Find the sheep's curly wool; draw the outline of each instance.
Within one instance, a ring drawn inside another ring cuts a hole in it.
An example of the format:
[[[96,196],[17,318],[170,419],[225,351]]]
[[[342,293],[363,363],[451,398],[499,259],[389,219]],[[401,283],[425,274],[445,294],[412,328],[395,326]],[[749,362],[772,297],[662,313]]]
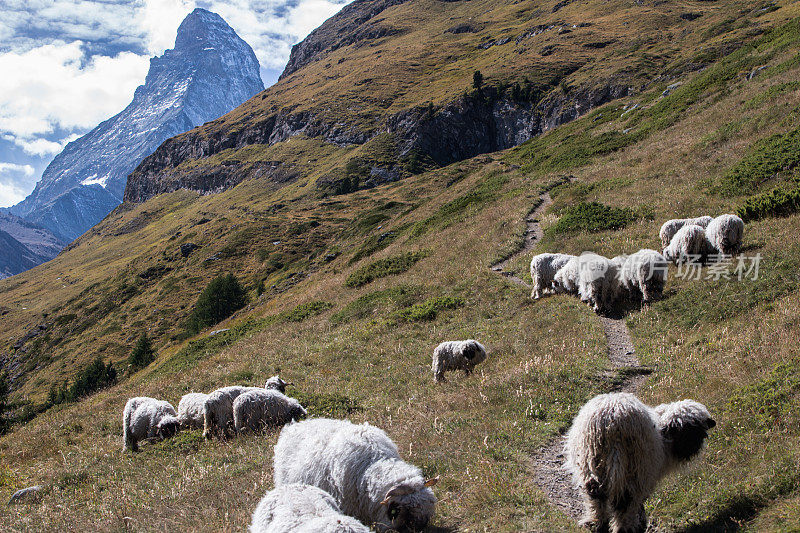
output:
[[[206,400],[204,404],[204,436],[209,439],[216,433],[220,439],[228,436],[228,432],[234,421],[233,416],[233,403],[238,396],[247,392],[258,390],[265,390],[258,387],[232,386],[228,386],[213,391]]]
[[[434,380],[438,382],[445,380],[444,375],[445,371],[463,370],[465,375],[469,375],[473,370],[476,365],[486,360],[487,354],[484,346],[475,340],[469,339],[461,341],[447,341],[442,343],[435,348],[432,358],[432,369],[434,376]]]
[[[582,524],[601,530],[610,528],[612,532],[645,532],[647,521],[643,504],[663,476],[694,458],[702,448],[707,432],[715,423],[705,406],[690,400],[661,405],[652,409],[630,393],[613,393],[596,396],[584,405],[574,420],[567,436],[565,447],[566,468],[571,472],[574,483],[584,496],[587,513]]]
[[[707,215],[695,218],[677,219],[669,220],[662,225],[659,234],[662,245],[662,249],[667,247],[676,233],[685,225],[698,225],[704,228],[706,228],[712,220],[712,217]]]
[[[533,283],[533,289],[531,293],[531,298],[538,299],[546,292],[551,290],[555,275],[573,256],[568,254],[556,253],[542,253],[533,257],[530,264],[530,273]]]
[[[694,257],[703,258],[708,252],[710,245],[706,236],[706,230],[700,226],[691,224],[693,225],[685,225],[676,232],[669,244],[663,251],[663,256],[669,261],[678,263],[691,261]]]
[[[553,285],[554,291],[557,293],[577,295],[578,294],[579,258],[575,256],[570,259],[558,270],[554,276]]]
[[[627,257],[620,271],[620,278],[622,286],[627,290],[630,295],[640,297],[645,303],[661,297],[667,277],[667,260],[663,255],[654,250],[642,249]]]
[[[306,411],[296,399],[288,397],[276,390],[268,389],[260,389],[243,393],[236,398],[233,403],[233,412],[234,426],[237,433],[245,429],[256,431],[268,426],[281,426],[293,420],[298,420],[307,415]]]
[[[204,425],[204,404],[209,395],[202,393],[189,393],[181,397],[177,411],[177,417],[182,427],[190,429],[202,429]]]
[[[138,451],[138,441],[146,439],[163,439],[171,437],[178,431],[179,424],[174,407],[169,402],[147,397],[135,397],[128,400],[125,406],[123,414],[123,437],[124,441],[123,450],[128,449],[132,451]]]
[[[607,258],[593,253],[585,253],[578,257],[578,293],[582,301],[589,303],[596,312],[606,312],[612,310],[621,293],[621,287],[616,264]]]
[[[718,253],[728,255],[736,254],[740,249],[744,230],[744,221],[739,217],[732,214],[724,214],[715,218],[710,222],[705,230],[706,237],[712,248]]]
[[[394,529],[423,530],[434,513],[436,499],[430,487],[436,480],[425,481],[419,468],[403,461],[400,457],[396,446],[383,430],[368,424],[356,425],[346,420],[315,419],[287,425],[283,429],[274,450],[274,476],[276,487],[298,482],[313,485],[329,493],[345,514],[352,516],[382,532]]]
[[[280,486],[266,493],[254,511],[249,529],[250,533],[369,533],[369,529],[355,519],[342,514],[336,503],[329,494],[314,486],[299,484],[289,484]]]

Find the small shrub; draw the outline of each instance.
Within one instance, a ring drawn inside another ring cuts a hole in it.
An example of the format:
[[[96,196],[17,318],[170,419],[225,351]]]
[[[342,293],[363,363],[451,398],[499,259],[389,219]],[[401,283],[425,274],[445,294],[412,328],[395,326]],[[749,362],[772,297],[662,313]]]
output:
[[[363,286],[377,279],[391,275],[399,274],[408,270],[418,261],[429,254],[424,251],[417,251],[415,252],[408,252],[376,261],[358,269],[347,278],[345,285],[352,288]]]
[[[800,163],[800,128],[787,133],[774,135],[757,143],[755,149],[732,168],[722,179],[717,192],[725,196],[737,196],[755,192],[759,186],[767,181],[776,177],[779,173],[793,171]]]
[[[363,319],[372,316],[382,307],[392,307],[397,308],[408,307],[415,303],[419,297],[420,289],[416,287],[402,285],[374,292],[364,295],[354,301],[347,304],[343,309],[332,315],[331,320],[332,324],[338,324],[354,320]]]
[[[319,314],[333,307],[333,304],[323,301],[313,301],[308,303],[300,304],[292,310],[281,314],[283,320],[291,322],[300,322],[308,318]]]
[[[247,297],[246,292],[236,277],[232,273],[213,279],[199,297],[194,309],[188,321],[187,329],[195,334],[206,327],[216,324],[232,315],[236,311],[244,307],[247,303]]]
[[[153,349],[152,344],[146,333],[142,333],[128,359],[128,362],[134,370],[146,367],[153,361],[155,360],[156,355],[156,351]]]
[[[787,216],[800,211],[800,188],[796,188],[788,190],[784,188],[776,188],[771,191],[747,198],[737,210],[737,214],[746,222],[757,220],[769,217],[776,217]]]
[[[401,310],[396,313],[396,317],[410,321],[425,321],[435,319],[439,311],[446,309],[455,309],[464,304],[462,299],[454,297],[435,297]]]
[[[59,387],[53,385],[50,390],[48,396],[47,406],[70,402],[74,402],[97,391],[117,383],[117,372],[112,363],[104,364],[99,355],[94,361],[80,371],[70,386],[66,381]]]
[[[472,87],[477,90],[480,90],[483,85],[484,81],[484,77],[480,71],[476,70],[473,74],[473,80]]]
[[[743,387],[731,397],[726,408],[726,418],[732,419],[737,418],[744,424],[763,430],[768,430],[778,424],[786,424],[786,417],[793,417],[797,399],[800,394],[800,360],[796,359],[779,365],[773,369],[767,377],[756,383]]]
[[[355,412],[362,410],[362,408],[357,401],[349,397],[339,394],[314,393],[298,391],[294,395],[297,400],[306,408],[309,416],[337,418],[343,418]]]
[[[636,214],[632,209],[607,206],[596,202],[583,202],[576,205],[566,208],[560,218],[548,231],[556,234],[577,231],[585,231],[596,232],[606,230],[617,230],[623,228],[636,219]]]

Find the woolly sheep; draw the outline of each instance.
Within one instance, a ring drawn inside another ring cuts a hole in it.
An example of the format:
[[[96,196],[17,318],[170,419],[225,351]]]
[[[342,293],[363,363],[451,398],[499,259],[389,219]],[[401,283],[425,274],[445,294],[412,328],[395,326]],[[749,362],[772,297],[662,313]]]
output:
[[[265,383],[264,388],[276,390],[284,394],[287,386],[293,385],[293,383],[285,381],[278,376],[280,375],[276,375],[269,378]]]
[[[621,285],[632,295],[640,297],[646,303],[661,297],[667,276],[667,261],[663,255],[654,250],[648,249],[642,249],[627,257],[620,272]]]
[[[612,393],[595,396],[581,408],[568,433],[565,448],[566,467],[571,472],[574,483],[584,497],[586,513],[581,525],[600,531],[645,533],[647,522],[643,504],[653,491],[661,478],[695,458],[702,448],[708,431],[715,423],[705,406],[690,399],[650,408],[630,393]]]
[[[702,259],[707,254],[709,247],[705,229],[698,225],[685,225],[676,232],[669,244],[663,251],[663,256],[669,261],[678,263],[691,261],[694,256]]]
[[[447,341],[442,343],[435,348],[432,358],[432,369],[435,381],[440,382],[445,381],[444,373],[447,371],[458,370],[463,370],[465,375],[469,375],[473,370],[476,365],[486,360],[487,354],[484,346],[475,340],[470,339],[461,341]]]
[[[685,225],[698,225],[704,228],[708,226],[713,217],[705,215],[697,218],[677,219],[670,220],[664,223],[661,228],[659,234],[662,245],[662,249],[667,247],[676,233]]]
[[[579,258],[574,255],[569,261],[556,272],[553,282],[553,288],[556,293],[577,295],[578,293]]]
[[[378,532],[411,530],[415,531],[424,530],[435,511],[436,499],[431,488],[439,478],[425,480],[419,468],[405,462],[400,458],[397,447],[383,430],[368,424],[356,425],[346,420],[314,419],[288,425],[283,428],[274,451],[274,477],[276,487],[294,483],[304,483],[318,487],[330,494],[344,513],[374,527]]]
[[[369,533],[369,529],[355,519],[342,514],[334,499],[327,493],[314,486],[299,484],[289,484],[280,486],[266,493],[254,511],[249,529],[250,533]]]
[[[208,440],[215,434],[220,438],[226,438],[228,435],[229,426],[233,424],[233,403],[238,396],[244,393],[256,390],[265,390],[257,387],[233,386],[228,386],[213,391],[206,400],[204,404],[204,430],[203,434]]]
[[[733,255],[740,249],[744,230],[744,221],[739,217],[732,214],[724,214],[713,219],[705,230],[706,237],[712,248],[718,253],[728,255]]]
[[[165,439],[173,436],[178,430],[179,424],[174,407],[169,402],[147,397],[135,397],[128,400],[125,406],[123,414],[123,433],[124,441],[123,450],[129,449],[134,452],[138,451],[138,441],[146,439]]]
[[[621,289],[618,276],[618,268],[608,259],[597,254],[589,253],[579,255],[578,270],[578,293],[582,301],[589,303],[596,312],[606,312],[611,310],[619,296]]]
[[[177,417],[181,426],[188,429],[202,429],[204,425],[204,404],[209,395],[201,393],[189,393],[181,397],[177,411]]]
[[[542,296],[544,292],[550,290],[556,273],[574,256],[560,253],[542,253],[533,257],[530,264],[530,272],[533,283],[533,289],[531,293],[531,298],[538,299]]]
[[[243,393],[235,399],[232,406],[234,425],[237,434],[245,429],[256,431],[268,426],[281,426],[293,420],[298,420],[306,415],[306,411],[296,399],[288,397],[276,390],[268,389],[260,389]]]

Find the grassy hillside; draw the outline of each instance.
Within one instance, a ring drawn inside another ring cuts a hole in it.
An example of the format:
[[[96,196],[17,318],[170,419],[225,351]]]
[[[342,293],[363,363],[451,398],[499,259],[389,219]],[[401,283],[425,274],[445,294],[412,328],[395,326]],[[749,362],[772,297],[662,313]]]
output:
[[[53,261],[0,283],[4,366],[24,370],[12,383],[12,402],[42,404],[51,384],[67,379],[98,354],[123,369],[119,384],[77,403],[55,406],[0,439],[0,499],[23,486],[42,484],[47,488],[39,506],[0,507],[0,519],[11,530],[243,530],[259,497],[271,487],[273,432],[217,444],[191,431],[134,455],[121,453],[121,410],[130,395],[153,395],[176,403],[182,394],[234,383],[257,384],[280,369],[312,416],[338,416],[380,425],[396,440],[404,457],[442,479],[435,491],[441,502],[431,531],[567,531],[576,527],[546,500],[531,478],[531,456],[564,429],[585,400],[610,386],[605,339],[597,316],[575,299],[559,296],[531,302],[527,292],[488,269],[497,259],[508,257],[522,242],[526,216],[549,185],[554,202],[542,218],[545,234],[535,252],[593,250],[610,256],[658,245],[658,227],[667,218],[734,211],[757,202],[760,213],[745,228],[744,254],[763,256],[758,279],[682,280],[672,275],[663,300],[626,317],[641,360],[655,369],[639,393],[650,404],[690,397],[705,403],[718,421],[701,464],[666,481],[648,503],[649,514],[665,529],[679,531],[790,531],[800,529],[800,355],[797,344],[800,310],[800,216],[766,196],[797,191],[800,51],[800,8],[787,2],[771,7],[731,2],[687,2],[650,5],[574,2],[552,14],[552,5],[473,2],[412,4],[459,14],[468,9],[522,26],[555,17],[597,22],[588,30],[599,31],[603,20],[639,39],[650,39],[646,16],[698,13],[685,40],[654,39],[649,46],[673,49],[673,59],[658,61],[636,49],[635,72],[657,72],[661,80],[512,150],[481,156],[375,188],[327,197],[253,178],[214,196],[179,191],[115,212]],[[247,283],[252,303],[227,321],[187,339],[181,327],[199,293],[212,278],[230,270]],[[429,353],[443,339],[476,337],[489,347],[490,357],[470,379],[454,375],[446,385],[432,383]],[[330,164],[346,150],[301,137],[268,148],[317,169],[307,155],[313,147],[321,164]],[[157,361],[138,373],[126,373],[122,362],[145,329],[159,350]],[[327,58],[304,67],[281,83],[323,79]],[[430,72],[431,89],[407,98],[420,103],[445,86],[441,57]],[[497,76],[476,57],[459,70],[458,93],[476,68]],[[410,3],[390,8],[406,14],[391,21],[416,28]],[[416,50],[401,32],[380,46]],[[678,57],[706,62],[705,69],[673,68]],[[529,255],[511,261],[515,273],[526,278]],[[480,31],[501,37],[506,26],[491,22]],[[190,242],[201,247],[184,259],[179,245]],[[592,202],[616,209],[592,211],[577,207]],[[585,230],[599,221],[619,229]],[[518,10],[542,11],[524,21]],[[445,17],[425,16],[445,28]],[[39,334],[12,348],[30,331]],[[210,329],[231,328],[210,338]],[[480,53],[500,54],[501,45]]]

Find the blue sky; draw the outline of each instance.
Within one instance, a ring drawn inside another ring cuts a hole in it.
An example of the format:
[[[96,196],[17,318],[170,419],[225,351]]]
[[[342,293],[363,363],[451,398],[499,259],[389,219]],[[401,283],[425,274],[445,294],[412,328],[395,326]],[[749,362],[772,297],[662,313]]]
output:
[[[177,28],[183,18],[197,6],[219,13],[255,51],[261,65],[265,85],[273,84],[285,65],[292,45],[352,0],[240,0],[218,1],[186,0],[3,0],[0,4],[0,102],[0,207],[12,206],[30,193],[50,160],[69,142],[120,111],[131,101],[135,88],[144,81],[150,58],[173,46]]]

